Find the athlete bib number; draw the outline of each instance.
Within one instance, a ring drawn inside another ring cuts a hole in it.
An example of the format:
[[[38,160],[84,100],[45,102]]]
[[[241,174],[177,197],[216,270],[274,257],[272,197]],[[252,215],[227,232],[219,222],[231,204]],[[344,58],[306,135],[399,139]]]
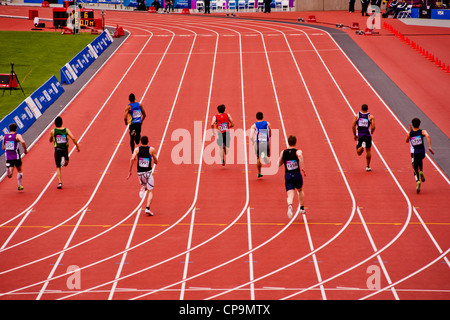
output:
[[[220,132],[226,132],[224,131],[228,130],[228,126],[226,122],[220,124],[219,123],[218,128]]]
[[[150,158],[139,158],[139,167],[144,168],[148,168],[150,165]]]
[[[368,119],[360,118],[358,121],[358,126],[361,127],[368,128],[369,126],[369,121]]]
[[[133,119],[137,119],[141,118],[142,114],[142,112],[138,110],[133,110],[132,115],[132,117]]]
[[[267,136],[267,134],[263,132],[259,132],[257,137],[259,142],[266,142],[268,141]]]
[[[67,142],[67,136],[65,135],[56,135],[56,143],[59,144],[66,144]]]
[[[14,141],[9,141],[5,142],[5,147],[6,151],[13,151],[15,147],[15,145]]]
[[[290,171],[295,170],[299,168],[298,161],[293,160],[290,160],[286,161],[286,168]]]
[[[414,146],[418,146],[423,144],[423,142],[421,136],[413,136],[415,137],[411,137],[411,145]]]

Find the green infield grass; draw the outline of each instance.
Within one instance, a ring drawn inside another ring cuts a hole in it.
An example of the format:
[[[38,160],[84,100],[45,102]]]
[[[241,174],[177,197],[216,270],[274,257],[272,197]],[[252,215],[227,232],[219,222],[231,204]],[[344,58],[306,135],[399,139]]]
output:
[[[11,64],[14,64],[14,70],[24,91],[25,97],[20,89],[11,90],[0,88],[0,120],[16,108],[20,103],[48,80],[53,74],[60,82],[60,69],[90,43],[94,40],[97,35],[92,35],[89,33],[82,33],[75,35],[63,35],[59,32],[27,31],[0,31],[0,41],[1,45],[0,56],[0,74],[9,74],[11,71]]]

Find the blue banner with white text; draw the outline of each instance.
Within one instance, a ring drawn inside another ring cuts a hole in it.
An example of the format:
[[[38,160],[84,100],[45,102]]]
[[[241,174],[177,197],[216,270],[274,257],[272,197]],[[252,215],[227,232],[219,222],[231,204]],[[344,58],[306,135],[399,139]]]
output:
[[[63,88],[55,76],[53,76],[39,88],[23,101],[20,105],[4,118],[0,122],[0,144],[2,144],[5,135],[9,133],[9,125],[12,123],[16,123],[18,128],[17,133],[22,134],[44,113],[46,109],[58,99],[64,91]],[[0,155],[4,154],[4,150],[0,149]]]

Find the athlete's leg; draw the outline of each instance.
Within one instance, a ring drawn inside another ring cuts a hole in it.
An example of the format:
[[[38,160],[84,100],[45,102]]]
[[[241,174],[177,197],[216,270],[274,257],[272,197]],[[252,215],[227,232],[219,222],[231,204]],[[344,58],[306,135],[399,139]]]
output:
[[[153,216],[153,214],[150,209],[153,197],[154,179],[151,172],[149,172],[145,174],[147,177],[147,182],[146,186],[145,186],[148,191],[148,195],[147,200],[146,209],[145,211],[148,215]]]
[[[17,166],[18,175],[17,173],[18,186],[20,190],[22,187],[22,177],[23,179],[22,165],[18,167]]]
[[[14,170],[14,166],[8,166],[7,169],[7,176],[8,178],[12,178]]]
[[[419,176],[420,171],[419,170],[419,157],[417,157],[417,154],[411,154],[412,160],[412,164],[415,178],[416,184],[416,193],[420,194],[421,182]]]
[[[136,134],[134,130],[130,131],[130,143],[131,151],[133,154],[135,147],[135,142],[134,137]]]
[[[295,190],[293,189],[291,189],[287,191],[287,202],[288,206],[292,206],[295,194]]]
[[[295,190],[293,189],[291,189],[287,191],[287,198],[288,210],[287,214],[289,219],[291,219],[293,215],[293,201],[295,193]]]
[[[355,151],[357,151],[357,155],[360,156],[361,156],[364,150],[364,148],[362,147],[359,148]]]
[[[56,172],[57,179],[60,184],[62,181],[62,172],[61,167],[57,167]]]
[[[366,158],[367,168],[370,168],[371,156],[371,148],[366,148]]]
[[[425,157],[425,155],[421,155],[419,162],[419,166],[418,164],[420,178],[422,182],[425,182],[425,179],[423,171],[423,160]]]
[[[362,141],[362,137],[358,137],[358,139],[356,147],[356,151],[358,156],[361,156],[364,150],[364,146],[362,145],[363,139]]]
[[[263,176],[261,174],[261,169],[262,165],[259,157],[257,157],[257,161],[256,165],[258,173],[258,177],[259,177]]]
[[[303,207],[304,205],[304,192],[302,188],[298,189],[297,190],[298,194],[298,198],[300,207]]]
[[[149,210],[152,202],[153,196],[153,190],[148,190],[147,204],[146,206]]]
[[[417,181],[419,181],[419,166],[417,156],[416,158],[415,154],[411,154],[412,160],[412,165],[414,173],[415,179]]]

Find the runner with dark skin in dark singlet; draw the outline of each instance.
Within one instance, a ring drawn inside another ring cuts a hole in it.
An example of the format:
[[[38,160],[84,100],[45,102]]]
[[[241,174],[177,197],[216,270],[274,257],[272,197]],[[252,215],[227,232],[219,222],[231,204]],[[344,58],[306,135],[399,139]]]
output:
[[[356,150],[358,156],[361,156],[365,148],[366,154],[366,171],[371,171],[370,163],[371,161],[371,156],[372,136],[375,130],[375,121],[374,116],[369,113],[367,104],[363,104],[361,107],[361,111],[357,114],[354,120],[352,125],[352,129],[355,141],[357,141]]]
[[[416,192],[420,194],[421,187],[421,183],[425,181],[425,177],[423,173],[423,160],[425,157],[425,153],[424,136],[427,140],[429,149],[428,149],[431,154],[435,154],[431,146],[431,138],[427,131],[420,128],[421,120],[415,117],[412,121],[412,125],[413,126],[409,125],[410,131],[407,135],[406,142],[411,144],[411,156],[413,169],[416,182]]]

